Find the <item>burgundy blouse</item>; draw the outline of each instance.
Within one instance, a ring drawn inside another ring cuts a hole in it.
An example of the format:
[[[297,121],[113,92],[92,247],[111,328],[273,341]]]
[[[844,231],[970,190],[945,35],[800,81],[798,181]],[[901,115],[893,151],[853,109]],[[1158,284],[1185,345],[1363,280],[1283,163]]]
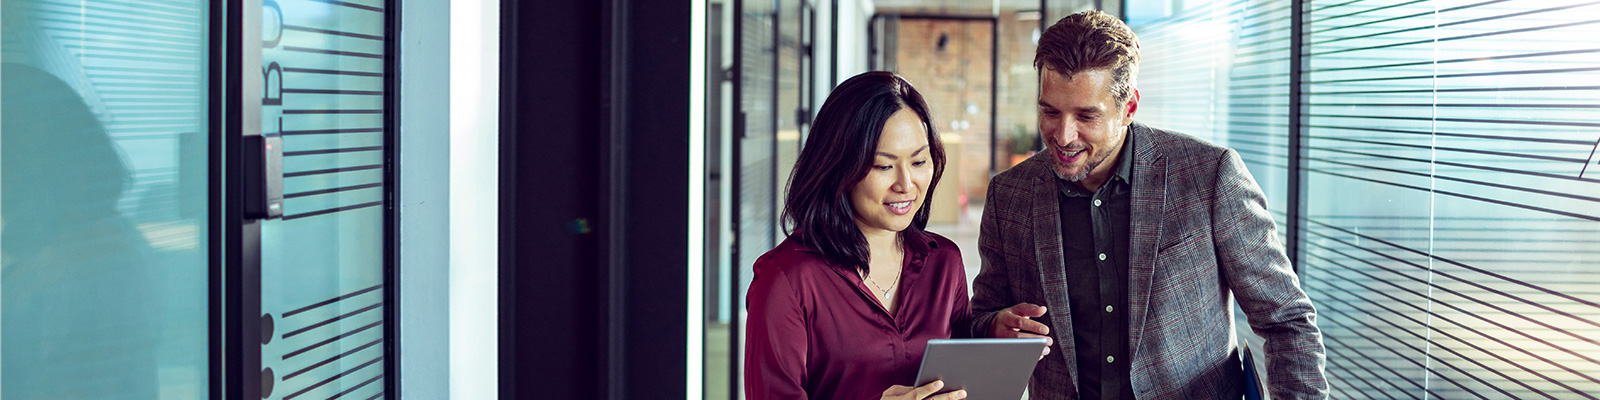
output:
[[[892,316],[877,300],[853,268],[833,265],[792,237],[759,258],[754,265],[754,278],[747,294],[748,313],[745,356],[745,391],[748,399],[876,399],[891,385],[913,385],[928,340],[954,337],[973,337],[968,327],[971,318],[965,273],[959,251],[953,242],[936,234],[907,232],[907,254],[898,290],[893,296],[899,304]]]

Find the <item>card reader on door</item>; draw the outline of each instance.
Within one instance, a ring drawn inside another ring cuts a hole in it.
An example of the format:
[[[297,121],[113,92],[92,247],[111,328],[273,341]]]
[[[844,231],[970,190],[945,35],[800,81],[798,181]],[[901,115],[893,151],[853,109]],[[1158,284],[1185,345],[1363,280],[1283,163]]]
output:
[[[282,181],[283,174],[282,163],[282,141],[279,135],[245,135],[243,143],[244,179],[244,205],[243,209],[245,217],[251,219],[268,219],[281,217],[283,200]]]

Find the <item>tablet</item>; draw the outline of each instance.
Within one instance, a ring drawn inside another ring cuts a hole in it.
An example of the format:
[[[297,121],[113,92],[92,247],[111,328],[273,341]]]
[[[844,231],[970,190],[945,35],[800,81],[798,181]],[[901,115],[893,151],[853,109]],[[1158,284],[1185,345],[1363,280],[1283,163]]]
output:
[[[921,386],[936,380],[943,380],[944,386],[939,393],[965,389],[969,399],[995,400],[1020,399],[1046,344],[1046,338],[1009,338],[1005,339],[936,339],[928,341],[915,386]]]

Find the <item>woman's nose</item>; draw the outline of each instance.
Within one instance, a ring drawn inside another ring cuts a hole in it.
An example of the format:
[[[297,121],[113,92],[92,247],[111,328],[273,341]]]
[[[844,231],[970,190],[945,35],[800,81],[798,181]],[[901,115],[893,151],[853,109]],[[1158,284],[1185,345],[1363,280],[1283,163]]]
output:
[[[898,193],[904,193],[908,191],[912,181],[911,171],[910,168],[898,168],[897,170],[895,182],[891,187],[892,190]]]

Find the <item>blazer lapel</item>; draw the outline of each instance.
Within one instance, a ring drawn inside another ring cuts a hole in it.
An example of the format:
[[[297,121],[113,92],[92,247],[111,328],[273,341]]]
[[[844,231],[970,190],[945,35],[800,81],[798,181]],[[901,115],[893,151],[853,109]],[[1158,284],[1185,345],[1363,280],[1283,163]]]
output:
[[[1155,271],[1155,259],[1161,234],[1166,195],[1167,158],[1157,148],[1154,135],[1141,124],[1136,123],[1129,128],[1129,134],[1139,136],[1135,141],[1135,146],[1130,210],[1129,269],[1129,350],[1133,360],[1140,360],[1140,346],[1149,305],[1152,281]]]
[[[1047,301],[1047,311],[1050,315],[1051,328],[1065,362],[1075,393],[1078,380],[1075,350],[1073,344],[1073,332],[1064,265],[1058,189],[1049,165],[1041,169],[1046,173],[1035,177],[1032,196],[1032,233],[1035,240],[1035,257],[1040,275],[1041,288]],[[1047,164],[1051,160],[1041,159]]]

